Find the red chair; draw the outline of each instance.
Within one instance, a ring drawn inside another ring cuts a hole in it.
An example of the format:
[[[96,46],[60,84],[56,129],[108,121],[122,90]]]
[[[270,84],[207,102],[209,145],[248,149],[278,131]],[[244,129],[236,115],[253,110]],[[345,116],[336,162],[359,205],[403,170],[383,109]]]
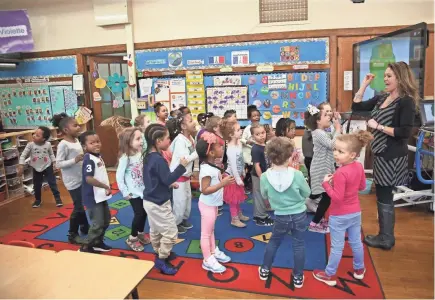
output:
[[[14,241],[10,241],[6,244],[9,245],[24,247],[31,248],[36,248],[34,244],[26,241],[18,240],[12,240]]]

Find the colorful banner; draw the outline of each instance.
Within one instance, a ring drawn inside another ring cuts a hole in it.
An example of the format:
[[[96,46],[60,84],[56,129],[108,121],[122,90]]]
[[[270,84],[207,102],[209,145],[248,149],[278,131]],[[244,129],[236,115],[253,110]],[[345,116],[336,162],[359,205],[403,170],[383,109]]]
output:
[[[31,30],[29,19],[26,10],[16,10],[12,11],[0,11],[0,54],[23,52],[28,52],[32,51],[34,47],[34,43]]]

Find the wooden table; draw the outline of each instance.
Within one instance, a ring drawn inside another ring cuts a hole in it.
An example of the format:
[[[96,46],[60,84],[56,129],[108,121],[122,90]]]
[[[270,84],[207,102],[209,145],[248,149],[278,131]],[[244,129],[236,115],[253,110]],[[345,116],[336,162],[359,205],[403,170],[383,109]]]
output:
[[[124,299],[131,294],[133,298],[138,299],[137,286],[152,268],[155,263],[147,261],[71,251],[62,251],[58,253],[52,251],[11,246],[0,245],[0,298],[67,299],[98,299]]]

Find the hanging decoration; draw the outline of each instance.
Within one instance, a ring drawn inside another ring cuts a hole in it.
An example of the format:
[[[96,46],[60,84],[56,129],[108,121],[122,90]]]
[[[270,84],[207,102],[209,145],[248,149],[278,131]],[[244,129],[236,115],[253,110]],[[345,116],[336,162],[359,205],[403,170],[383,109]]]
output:
[[[123,106],[124,104],[125,103],[123,97],[122,99],[122,95],[117,95],[113,101],[113,108],[119,108]]]
[[[114,73],[114,74],[108,77],[108,79],[107,86],[111,89],[113,93],[122,93],[123,89],[128,86],[127,85],[125,82],[126,79],[125,76],[121,75],[121,77],[118,73]]]
[[[104,80],[104,79],[100,77],[101,78],[96,79],[94,85],[95,83],[95,87],[101,89],[105,87],[106,87],[106,80]]]
[[[101,101],[102,99],[101,94],[100,96],[99,92],[94,92],[93,95],[93,100],[96,101]]]

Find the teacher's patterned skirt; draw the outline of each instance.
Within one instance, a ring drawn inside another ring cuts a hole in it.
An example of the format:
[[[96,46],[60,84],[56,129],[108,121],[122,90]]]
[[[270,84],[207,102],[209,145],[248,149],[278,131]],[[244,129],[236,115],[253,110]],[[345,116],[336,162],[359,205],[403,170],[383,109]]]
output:
[[[374,160],[373,172],[374,178],[374,183],[383,186],[398,186],[402,185],[407,182],[408,178],[408,156],[404,156],[392,159],[393,160],[386,160],[382,157],[374,155]]]

